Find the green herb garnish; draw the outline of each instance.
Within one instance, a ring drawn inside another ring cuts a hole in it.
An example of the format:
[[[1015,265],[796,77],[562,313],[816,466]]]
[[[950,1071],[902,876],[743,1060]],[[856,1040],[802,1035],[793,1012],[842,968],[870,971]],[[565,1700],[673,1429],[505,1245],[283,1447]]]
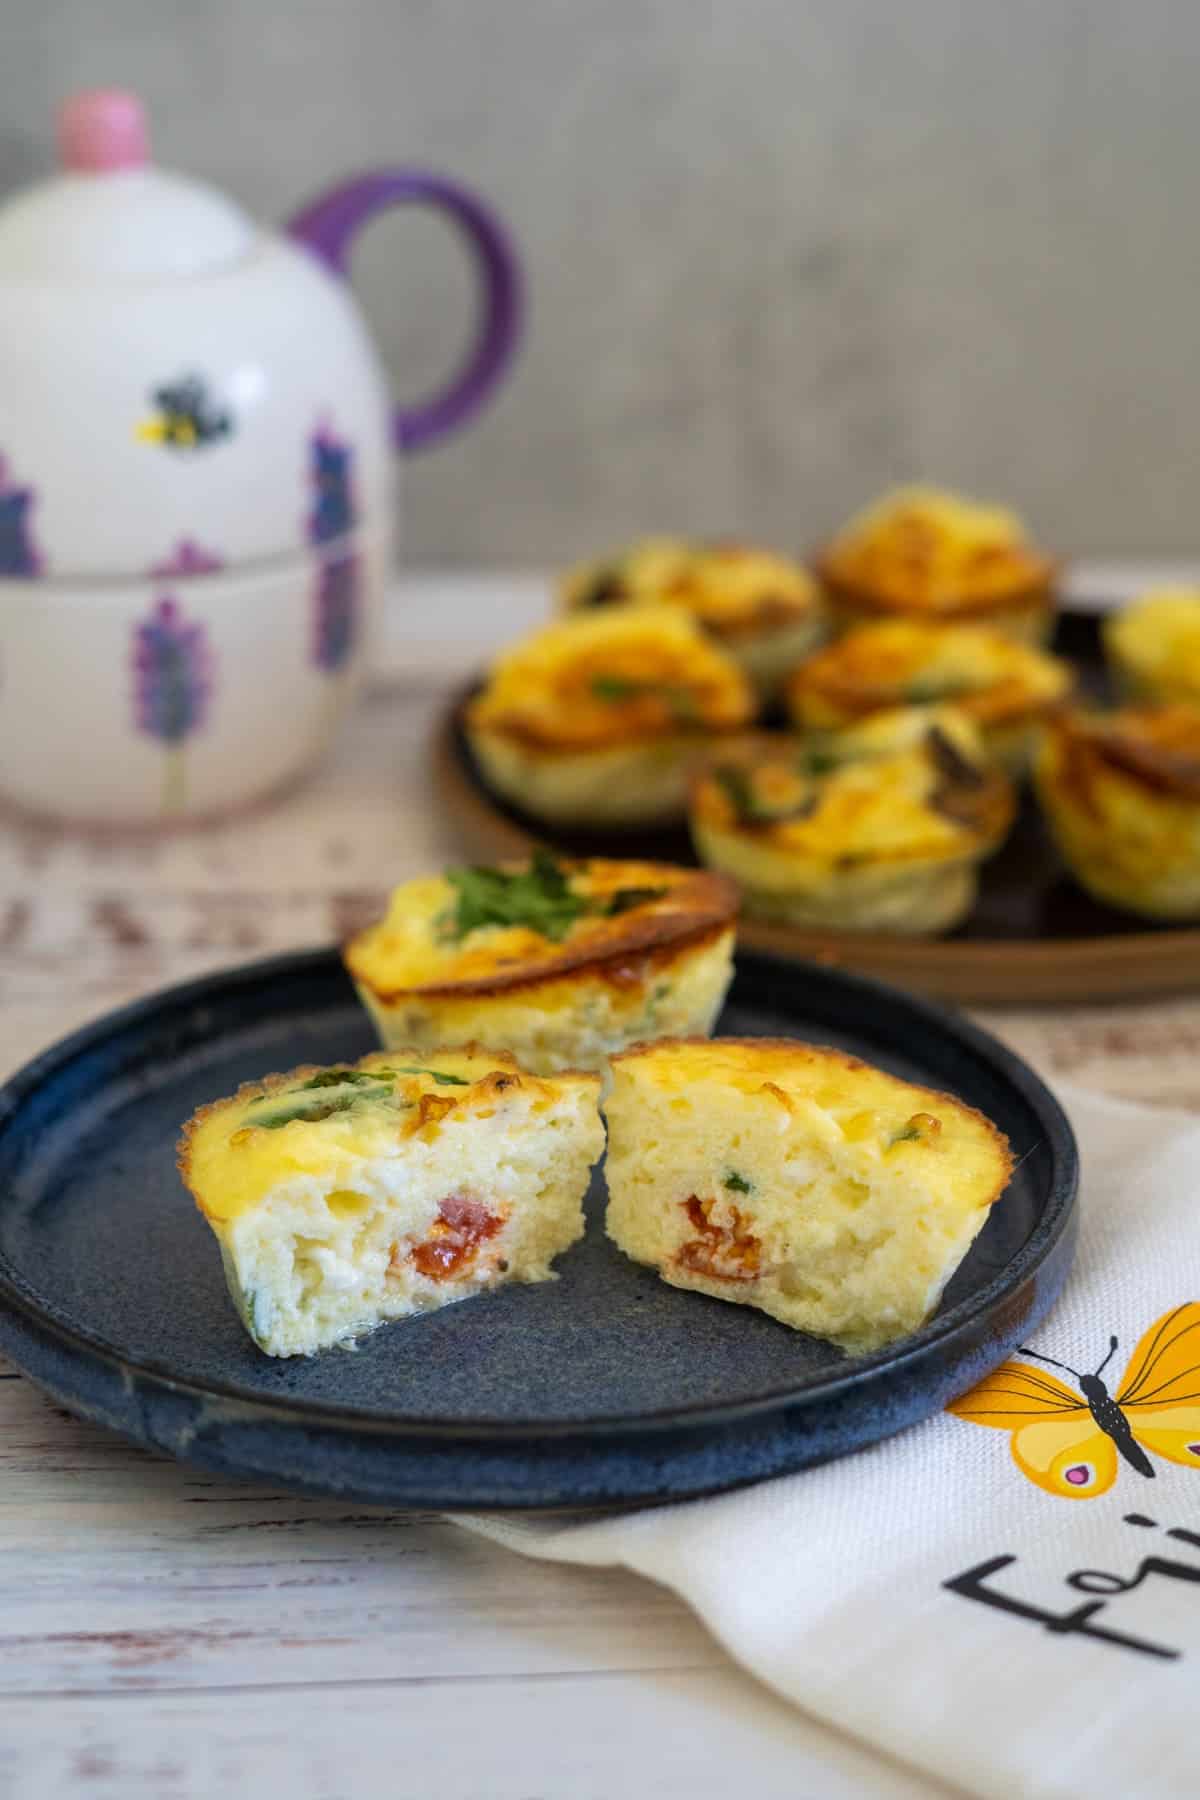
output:
[[[349,1094],[324,1099],[312,1098],[289,1104],[285,1101],[278,1109],[263,1116],[247,1115],[245,1122],[248,1126],[270,1130],[280,1129],[293,1122],[317,1122],[350,1110],[363,1101],[388,1097],[392,1089],[380,1087],[370,1092],[359,1089]]]
[[[812,791],[786,803],[764,803],[757,794],[752,778],[746,770],[736,765],[722,765],[714,769],[713,775],[724,791],[740,824],[766,826],[807,817],[815,811],[820,797]]]
[[[329,1087],[352,1086],[377,1083],[381,1075],[389,1072],[382,1070],[373,1073],[347,1068],[336,1068],[320,1072],[301,1084],[292,1092],[301,1092]]]
[[[724,1176],[722,1184],[725,1189],[746,1195],[752,1192],[752,1183],[736,1171],[730,1171]]]
[[[920,1141],[922,1135],[919,1127],[910,1122],[895,1132],[890,1139],[888,1147],[891,1148],[901,1143]]]
[[[441,918],[442,935],[455,942],[486,926],[525,926],[554,941],[560,941],[589,908],[587,900],[571,890],[567,876],[550,852],[541,848],[535,851],[528,868],[512,873],[495,868],[479,867],[448,870],[446,878],[456,893],[455,907]]]
[[[661,698],[679,723],[694,723],[698,716],[695,698],[690,689],[679,685],[640,680],[613,674],[600,673],[591,678],[590,689],[594,697],[607,702],[618,703],[641,696]]]
[[[524,926],[554,941],[561,941],[581,917],[590,916],[615,917],[661,897],[668,891],[665,887],[628,887],[594,900],[573,890],[567,874],[548,850],[537,848],[528,867],[515,873],[486,867],[447,870],[446,878],[456,892],[456,903],[439,918],[440,936],[457,943],[475,931],[488,926]],[[445,1078],[457,1084],[458,1077]]]
[[[604,701],[620,702],[650,691],[649,684],[614,675],[598,674],[592,678],[590,685],[593,696]]]
[[[395,1070],[387,1070],[388,1074],[428,1075],[437,1083],[441,1085],[468,1086],[472,1085],[468,1079],[449,1073],[419,1066],[407,1066],[401,1065]]]

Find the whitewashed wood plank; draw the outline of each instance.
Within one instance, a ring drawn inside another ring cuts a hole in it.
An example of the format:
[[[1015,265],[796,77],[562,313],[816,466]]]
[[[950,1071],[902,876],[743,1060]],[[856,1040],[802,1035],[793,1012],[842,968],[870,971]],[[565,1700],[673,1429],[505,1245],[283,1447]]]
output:
[[[872,1756],[814,1725],[729,1666],[713,1671],[462,1682],[412,1682],[351,1689],[328,1687],[298,1692],[0,1702],[0,1776],[13,1794],[43,1800],[210,1800],[219,1793],[302,1796],[309,1800],[580,1800],[725,1800],[737,1790],[763,1800],[914,1800],[949,1791]]]

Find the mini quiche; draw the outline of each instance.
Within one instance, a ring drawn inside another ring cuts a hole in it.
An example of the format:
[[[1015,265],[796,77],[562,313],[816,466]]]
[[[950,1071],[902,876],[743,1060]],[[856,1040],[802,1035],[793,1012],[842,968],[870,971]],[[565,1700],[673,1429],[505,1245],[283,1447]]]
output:
[[[472,1048],[369,1056],[350,1067],[300,1068],[242,1088],[234,1097],[201,1108],[184,1129],[178,1162],[183,1177],[218,1239],[234,1305],[255,1343],[271,1356],[301,1355],[353,1341],[384,1322],[437,1308],[511,1281],[535,1282],[552,1278],[551,1261],[584,1234],[582,1203],[592,1165],[604,1149],[596,1076],[577,1072],[546,1079],[523,1072],[513,1057]]]
[[[1130,707],[1108,714],[1072,711],[1048,727],[1034,768],[1037,795],[1063,858],[1080,884],[1101,901],[1155,919],[1200,918],[1200,712],[1190,706]]]
[[[753,694],[744,675],[685,614],[662,608],[632,608],[581,615],[548,626],[500,657],[483,691],[469,703],[465,723],[469,743],[486,779],[497,792],[539,819],[562,825],[639,827],[683,817],[688,769],[695,752],[708,738],[744,727],[754,712]]]
[[[950,703],[980,726],[985,749],[1016,777],[1028,768],[1041,722],[1068,699],[1075,677],[1068,663],[989,628],[944,626],[906,620],[891,620],[854,629],[807,661],[789,677],[785,696],[792,719],[803,729],[839,729],[877,711],[912,704]]]
[[[580,565],[566,573],[559,588],[562,605],[570,612],[631,605],[668,605],[690,614],[741,668],[765,697],[776,692],[781,678],[824,636],[824,612],[818,585],[805,568],[775,552],[736,542],[701,543],[666,537],[645,539],[602,560]]]
[[[1009,511],[930,487],[899,488],[850,521],[818,558],[818,573],[840,624],[846,626],[884,617],[899,617],[945,623],[984,623],[1024,641],[1044,642],[1052,620],[1055,563],[1030,545],[1020,520]]]
[[[594,860],[561,863],[542,849],[529,861],[496,868],[451,869],[444,875],[414,880],[395,890],[386,917],[349,942],[345,963],[385,1044],[433,1045],[474,1039],[512,1049],[524,1066],[543,1073],[565,1068],[605,1069],[608,1055],[643,1037],[711,1031],[731,979],[737,890],[725,877],[656,863]]]
[[[1174,702],[1200,706],[1200,589],[1163,589],[1150,592],[1122,612],[1104,620],[1103,637],[1107,658],[1121,688],[1133,701]]]
[[[982,1115],[948,1095],[918,1087],[835,1050],[785,1040],[722,1039],[640,1045],[614,1059],[607,1117],[608,1236],[632,1259],[655,1268],[669,1284],[760,1309],[785,1324],[858,1352],[873,1350],[918,1328],[927,1318],[1008,1183],[1012,1162],[1006,1137]]]
[[[854,731],[807,743],[781,736],[744,740],[694,779],[690,827],[701,861],[734,877],[741,887],[747,913],[795,926],[930,935],[954,928],[974,904],[980,862],[1000,846],[1013,820],[1015,805],[1011,782],[986,756],[972,723],[950,709],[913,709],[875,716]]]

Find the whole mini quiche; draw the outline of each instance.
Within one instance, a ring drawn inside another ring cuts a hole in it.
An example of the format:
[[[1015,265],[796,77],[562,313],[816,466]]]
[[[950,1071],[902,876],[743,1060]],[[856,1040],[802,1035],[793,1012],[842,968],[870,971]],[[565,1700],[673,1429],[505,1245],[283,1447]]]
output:
[[[668,1033],[711,1031],[731,979],[737,889],[725,876],[646,861],[560,861],[543,849],[527,860],[490,868],[464,868],[412,881],[396,889],[384,918],[354,938],[345,949],[345,964],[386,1045],[434,1046],[474,1040],[513,1051],[524,1068],[546,1072],[569,1068],[604,1069],[610,1054],[638,1039]]]
[[[798,668],[787,682],[786,699],[791,716],[802,729],[837,730],[880,710],[915,704],[950,703],[979,726],[985,747],[1012,775],[1022,775],[1029,765],[1040,725],[1068,699],[1074,682],[1073,670],[1063,660],[991,628],[947,626],[909,620],[891,620],[853,629]]]
[[[749,739],[718,755],[693,782],[690,820],[700,859],[737,880],[748,914],[801,927],[927,935],[950,930],[966,917],[977,893],[979,864],[1002,843],[1014,818],[1015,802],[1011,782],[984,752],[978,733],[969,720],[948,707],[876,714],[853,730],[804,741],[780,734]]]
[[[1044,642],[1053,619],[1055,562],[1031,544],[1021,520],[1011,511],[929,486],[898,488],[852,519],[818,557],[818,575],[842,627],[890,616],[943,623],[984,623],[1026,641]]]
[[[761,695],[774,694],[783,676],[819,642],[825,632],[825,616],[818,585],[802,565],[775,552],[740,542],[702,543],[679,538],[657,537],[641,540],[620,551],[573,568],[561,579],[560,596],[563,606],[572,613],[646,604],[674,607],[691,616],[748,675]]]
[[[1155,919],[1200,919],[1200,709],[1177,705],[1127,707],[1111,713],[1071,711],[1047,727],[1035,766],[1035,789],[1062,856],[1081,885],[1101,901]]]
[[[484,776],[495,791],[536,818],[561,825],[636,827],[675,821],[683,817],[688,770],[698,748],[714,737],[743,728],[753,716],[756,701],[745,675],[686,614],[657,606],[583,614],[549,625],[499,657],[482,691],[468,704],[465,720],[467,739]]]

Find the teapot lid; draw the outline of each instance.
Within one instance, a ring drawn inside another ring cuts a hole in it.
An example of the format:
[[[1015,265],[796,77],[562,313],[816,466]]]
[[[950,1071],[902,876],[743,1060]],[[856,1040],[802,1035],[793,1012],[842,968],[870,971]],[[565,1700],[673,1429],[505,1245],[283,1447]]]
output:
[[[64,173],[31,187],[0,206],[0,277],[167,278],[212,274],[246,257],[260,234],[252,220],[232,201],[212,187],[151,166],[144,110],[136,95],[119,89],[94,89],[71,95],[58,110],[58,141]]]

